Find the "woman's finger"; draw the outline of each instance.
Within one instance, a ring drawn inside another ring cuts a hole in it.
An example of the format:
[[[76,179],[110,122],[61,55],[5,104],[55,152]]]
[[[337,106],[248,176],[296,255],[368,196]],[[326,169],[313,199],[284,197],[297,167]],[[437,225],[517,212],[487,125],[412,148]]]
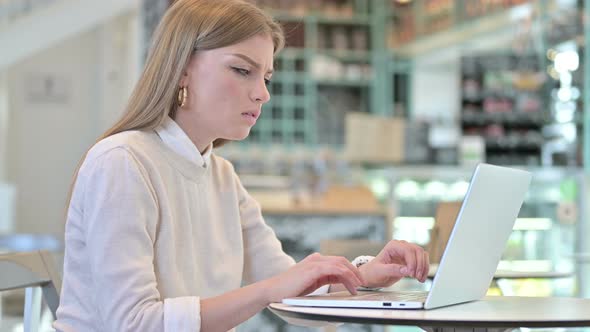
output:
[[[428,252],[424,251],[423,254],[424,256],[424,260],[425,270],[422,277],[421,281],[424,282],[428,277],[429,271],[430,269],[429,256]]]
[[[352,272],[356,278],[356,281],[357,279],[360,285],[365,284],[365,282],[358,268],[357,268],[349,262],[346,258],[339,256],[323,256],[324,260],[329,262],[333,262],[342,266],[349,270],[350,270],[351,274]]]
[[[419,279],[419,275],[421,274],[422,266],[422,261],[423,257],[421,253],[416,247],[412,246],[413,251],[416,263],[416,267],[413,275],[412,275],[415,279]]]
[[[348,291],[353,295],[357,295],[357,287],[359,286],[356,286],[345,280],[344,280],[341,282]]]
[[[360,286],[363,284],[361,280],[357,277],[355,273],[354,273],[345,266],[344,267],[340,266],[341,267],[338,267],[340,274],[340,276],[346,280],[356,289],[356,287]]]
[[[405,262],[406,267],[407,269],[406,276],[413,276],[415,275],[416,267],[416,255],[414,250],[410,249],[410,247],[408,246],[404,246],[403,250],[403,254]]]
[[[340,264],[333,264],[333,261],[332,264],[322,264],[323,271],[321,272],[329,279],[336,279],[336,282],[344,285],[351,294],[356,294],[356,288],[361,285],[361,283],[354,273],[344,266]]]
[[[360,270],[344,257],[340,257],[340,260],[342,264],[354,274],[360,283],[361,285],[365,284],[365,280],[364,280],[362,275],[360,272]]]
[[[423,273],[424,269],[424,257],[422,248],[416,245],[413,245],[414,251],[415,251],[416,261],[416,270],[414,276],[417,280],[421,280]]]
[[[328,261],[321,261],[315,262],[315,271],[317,271],[317,276],[316,274],[315,279],[328,279],[332,280],[336,279],[340,282],[345,281],[349,284],[355,287],[362,284],[360,279],[352,271],[342,264],[335,260]]]

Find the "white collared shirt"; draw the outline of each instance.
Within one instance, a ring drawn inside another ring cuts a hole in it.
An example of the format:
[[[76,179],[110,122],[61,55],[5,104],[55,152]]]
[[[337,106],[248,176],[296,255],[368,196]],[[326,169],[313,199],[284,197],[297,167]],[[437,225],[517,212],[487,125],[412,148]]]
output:
[[[201,154],[195,145],[186,134],[183,130],[174,120],[167,116],[164,123],[155,130],[158,135],[167,146],[178,154],[202,167],[206,167],[210,164],[212,151],[213,149],[212,143],[208,145],[204,152]]]

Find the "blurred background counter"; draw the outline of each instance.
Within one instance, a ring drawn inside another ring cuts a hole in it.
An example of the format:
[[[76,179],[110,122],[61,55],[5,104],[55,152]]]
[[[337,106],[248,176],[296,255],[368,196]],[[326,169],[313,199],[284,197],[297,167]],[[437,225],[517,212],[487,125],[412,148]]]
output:
[[[250,194],[261,204],[262,212],[266,222],[271,226],[281,241],[286,252],[299,260],[314,252],[333,252],[332,246],[338,246],[338,240],[358,240],[358,245],[372,242],[380,246],[391,238],[391,213],[388,208],[381,205],[367,186],[328,186],[324,192],[311,195],[310,194],[276,190],[250,190]],[[367,250],[374,254],[375,249],[371,247]],[[246,177],[246,181],[250,181],[251,177]]]

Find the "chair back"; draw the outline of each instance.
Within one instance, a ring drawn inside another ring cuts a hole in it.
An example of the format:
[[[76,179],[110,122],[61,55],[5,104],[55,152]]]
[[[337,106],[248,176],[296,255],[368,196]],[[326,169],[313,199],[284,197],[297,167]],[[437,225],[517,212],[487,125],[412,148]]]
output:
[[[59,296],[61,289],[61,278],[55,266],[53,258],[48,251],[37,250],[39,251],[12,253],[0,255],[0,292],[9,290],[20,289],[26,289],[25,305],[25,315],[24,319],[25,331],[29,330],[35,331],[35,321],[40,320],[40,313],[41,301],[40,294],[34,290],[41,290],[47,304],[55,320],[56,317],[56,311],[59,304]]]
[[[430,263],[438,264],[446,247],[448,241],[456,220],[458,214],[462,204],[462,202],[440,202],[437,207],[435,218],[435,223],[430,232],[430,240],[426,249],[428,251]]]

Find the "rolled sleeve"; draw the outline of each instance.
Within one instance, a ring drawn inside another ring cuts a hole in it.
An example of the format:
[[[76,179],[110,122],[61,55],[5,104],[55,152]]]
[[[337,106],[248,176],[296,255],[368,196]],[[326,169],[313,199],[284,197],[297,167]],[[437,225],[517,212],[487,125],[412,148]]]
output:
[[[199,332],[201,324],[200,311],[200,299],[197,297],[177,297],[179,298],[167,299],[164,300],[164,325],[165,331],[190,331]]]

